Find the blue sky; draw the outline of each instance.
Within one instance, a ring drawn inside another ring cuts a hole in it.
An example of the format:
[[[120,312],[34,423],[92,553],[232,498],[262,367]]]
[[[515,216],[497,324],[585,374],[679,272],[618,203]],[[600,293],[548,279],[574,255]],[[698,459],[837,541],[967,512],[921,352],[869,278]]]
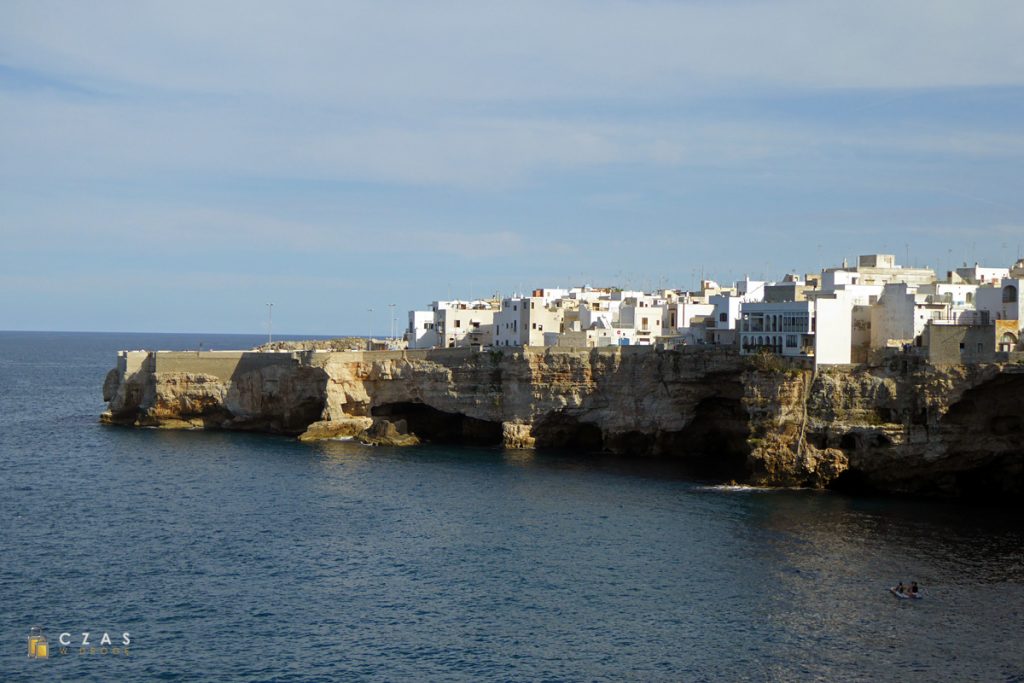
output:
[[[1024,245],[1024,3],[975,1],[799,2],[387,2],[8,2],[0,13],[0,329],[265,332],[266,302],[273,301],[276,331],[301,334],[385,333],[392,302],[399,314],[435,299],[567,284],[690,287],[701,271],[720,280],[812,270],[877,250],[943,270],[967,260],[1009,266]]]

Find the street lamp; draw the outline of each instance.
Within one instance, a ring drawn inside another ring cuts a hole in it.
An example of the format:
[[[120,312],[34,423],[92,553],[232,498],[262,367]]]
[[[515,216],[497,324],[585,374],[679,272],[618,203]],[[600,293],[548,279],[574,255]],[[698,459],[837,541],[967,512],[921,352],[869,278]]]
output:
[[[272,343],[272,313],[273,303],[268,302],[266,305],[268,309],[268,344]]]
[[[367,351],[371,350],[372,332],[372,316],[374,309],[370,308],[367,309],[368,317],[368,330],[367,347]]]
[[[395,310],[396,304],[392,303],[389,305],[391,320],[391,339],[395,339]]]

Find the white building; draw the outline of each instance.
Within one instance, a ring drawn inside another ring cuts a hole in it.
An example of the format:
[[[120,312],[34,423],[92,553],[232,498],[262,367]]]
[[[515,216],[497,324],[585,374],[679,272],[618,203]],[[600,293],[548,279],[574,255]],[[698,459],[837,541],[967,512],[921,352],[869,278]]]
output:
[[[811,301],[773,303],[765,302],[750,302],[742,304],[739,328],[739,345],[741,354],[752,354],[764,349],[783,356],[813,356],[815,347],[815,302]]]
[[[741,314],[741,306],[745,303],[753,303],[763,301],[764,297],[766,282],[762,281],[754,281],[746,278],[742,281],[737,281],[735,291],[709,295],[708,303],[714,306],[714,312],[706,321],[708,340],[712,344],[729,345],[735,343],[738,324]]]
[[[977,288],[975,296],[976,307],[979,312],[987,312],[991,320],[1024,320],[1024,302],[1020,293],[1024,287],[1024,278],[1016,278],[1006,277],[1001,279],[998,285],[990,285]]]
[[[896,283],[886,285],[876,305],[872,306],[871,325],[871,349],[877,349],[908,344],[917,345],[929,320],[946,320],[950,318],[951,307],[943,302],[931,302],[927,294],[918,294],[913,287],[905,283]]]
[[[838,290],[830,294],[815,298],[814,348],[815,364],[822,365],[850,364],[852,360],[853,340],[853,311],[857,298],[842,290]]]
[[[663,334],[663,326],[667,313],[665,299],[656,295],[639,294],[625,298],[620,306],[618,321],[614,326],[622,330],[632,330],[634,334],[629,342],[641,345],[649,345],[654,343],[655,339]]]
[[[562,332],[562,321],[568,304],[565,299],[542,296],[510,297],[502,300],[500,311],[494,317],[494,345],[499,347],[520,346],[544,346],[546,332]],[[551,290],[535,290],[534,294]]]
[[[847,266],[844,261],[844,267],[827,269],[822,272],[821,290],[831,291],[840,285],[884,285],[892,283],[906,283],[914,286],[933,283],[937,280],[934,271],[927,268],[910,268],[895,264],[895,256],[887,254],[860,255],[857,267]]]
[[[917,293],[928,295],[933,302],[942,302],[947,303],[955,310],[975,309],[974,297],[979,285],[968,283],[939,283],[928,285],[923,285],[917,288]]]
[[[433,310],[421,311],[409,311],[409,325],[404,336],[409,349],[425,349],[432,348],[438,345],[438,337],[435,331]]]
[[[453,347],[467,345],[489,345],[493,343],[495,308],[495,302],[482,300],[433,301],[430,311],[409,311],[409,327],[404,334],[410,348]]]
[[[707,328],[705,323],[714,316],[715,306],[708,303],[700,303],[687,298],[666,304],[664,319],[664,335],[669,336],[677,336],[682,338],[684,344],[704,343]]]
[[[1009,268],[1003,268],[983,267],[976,263],[972,266],[966,266],[960,267],[951,272],[949,278],[951,282],[960,282],[979,285],[990,284],[997,284],[1004,278],[1009,278],[1011,274]]]
[[[579,310],[579,316],[581,329],[588,330],[599,324],[603,324],[610,327],[619,320],[619,309],[622,304],[621,300],[612,300],[608,298],[581,302]]]

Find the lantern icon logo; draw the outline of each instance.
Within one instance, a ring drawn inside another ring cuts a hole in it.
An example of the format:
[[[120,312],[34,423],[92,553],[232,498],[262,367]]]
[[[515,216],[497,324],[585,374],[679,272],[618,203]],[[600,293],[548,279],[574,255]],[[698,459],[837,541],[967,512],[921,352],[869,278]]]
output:
[[[48,658],[49,654],[49,648],[47,639],[41,627],[35,626],[30,629],[28,640],[28,657],[33,659]]]

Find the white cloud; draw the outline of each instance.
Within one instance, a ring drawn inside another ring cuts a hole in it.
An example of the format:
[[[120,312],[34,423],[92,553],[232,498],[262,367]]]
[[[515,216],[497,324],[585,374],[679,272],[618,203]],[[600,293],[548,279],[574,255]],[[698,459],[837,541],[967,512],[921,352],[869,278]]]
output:
[[[646,2],[607,1],[480,3],[327,2],[263,3],[237,2],[156,2],[60,3],[35,1],[5,4],[0,13],[0,39],[7,64],[61,74],[80,83],[112,88],[138,87],[221,94],[259,93],[364,108],[398,102],[595,98],[681,96],[754,87],[838,88],[919,88],[1024,84],[1024,54],[1018,48],[1024,5],[1016,1],[901,0],[832,1]]]
[[[631,163],[653,167],[717,167],[774,160],[843,147],[987,157],[1020,155],[1024,136],[969,129],[866,130],[851,134],[828,124],[686,113],[685,101],[722,94],[745,96],[772,89],[915,88],[1024,84],[1024,51],[1017,49],[1024,3],[999,1],[966,3],[943,0],[888,2],[604,2],[453,3],[344,2],[258,3],[135,2],[87,3],[12,2],[0,6],[0,63],[28,71],[26,89],[1,91],[0,172],[12,177],[137,178],[143,173],[300,178],[506,189],[543,172]],[[679,107],[657,119],[621,113],[600,103],[615,103],[640,110],[655,99]],[[63,81],[102,93],[92,98],[46,84]],[[559,114],[559,103],[584,114]],[[33,72],[46,76],[32,91]]]

